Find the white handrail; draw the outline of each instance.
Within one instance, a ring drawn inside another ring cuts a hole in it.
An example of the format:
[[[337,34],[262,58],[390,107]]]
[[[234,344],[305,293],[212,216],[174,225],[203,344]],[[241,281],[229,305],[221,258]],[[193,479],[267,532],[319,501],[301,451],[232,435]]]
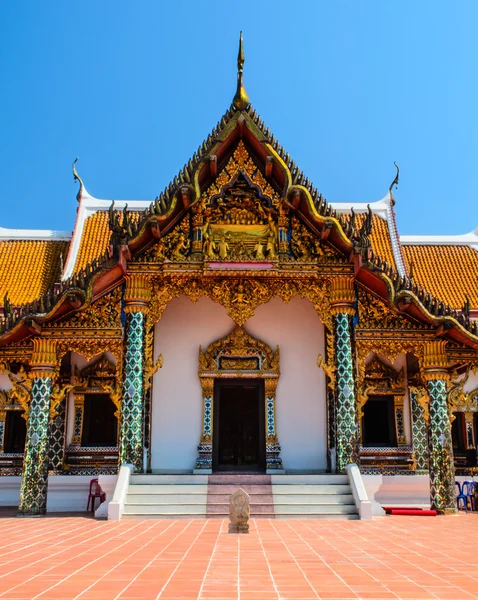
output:
[[[120,467],[118,478],[112,500],[108,506],[108,520],[120,520],[123,514],[125,501],[129,486],[130,477],[134,467],[130,464],[127,464]]]
[[[346,470],[354,499],[361,520],[370,520],[373,518],[372,509],[372,504],[368,498],[362,478],[358,466],[353,463],[347,465]]]

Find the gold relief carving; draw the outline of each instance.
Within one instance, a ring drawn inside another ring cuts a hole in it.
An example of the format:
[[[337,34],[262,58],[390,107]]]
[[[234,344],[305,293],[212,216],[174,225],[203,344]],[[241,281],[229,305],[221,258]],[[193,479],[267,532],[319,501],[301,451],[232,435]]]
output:
[[[450,376],[448,369],[449,365],[446,353],[446,341],[440,340],[427,342],[424,346],[422,365],[423,375],[426,380],[437,380],[442,379],[449,380]]]
[[[359,317],[357,329],[383,329],[414,330],[418,329],[425,330],[431,330],[434,326],[423,323],[416,323],[406,318],[399,314],[384,302],[359,287],[357,291],[358,295],[358,313]]]
[[[354,279],[351,277],[343,277],[339,276],[331,279],[330,284],[330,306],[333,314],[346,313],[350,315],[353,315],[355,311],[354,305],[355,301],[355,294]]]
[[[146,362],[145,364],[144,377],[144,391],[150,390],[152,383],[152,379],[154,375],[159,369],[163,367],[164,362],[162,354],[159,355],[154,363],[150,363]]]
[[[295,296],[299,296],[308,300],[312,303],[322,322],[330,329],[332,328],[332,319],[330,311],[330,303],[328,295],[328,280],[324,278],[303,279],[297,280],[278,279],[226,278],[201,279],[174,277],[168,278],[156,278],[153,282],[153,291],[149,318],[151,323],[156,323],[161,317],[168,303],[174,298],[184,294],[193,302],[204,296],[224,306],[229,315],[237,324],[242,326],[246,321],[254,315],[254,311],[259,305],[269,302],[272,297],[277,296],[287,303]]]
[[[232,358],[230,359],[225,359],[221,360],[221,368],[224,370],[258,370],[258,362],[256,359],[236,358]]]
[[[279,367],[280,351],[278,346],[275,352],[265,343],[253,337],[249,334],[241,327],[236,326],[232,332],[227,336],[209,345],[205,352],[199,347],[199,367],[200,373],[210,371],[217,373],[218,371],[226,369],[225,364],[232,364],[232,361],[242,361],[247,360],[254,370],[265,372],[266,371],[274,371],[279,374]],[[244,366],[241,367],[246,370]]]
[[[57,409],[60,404],[68,393],[72,390],[74,386],[69,384],[63,386],[57,382],[53,387],[51,392],[50,399],[50,420],[54,419],[58,414]]]
[[[416,399],[423,411],[423,415],[426,422],[430,421],[429,420],[429,405],[430,399],[427,390],[425,386],[415,386],[409,385],[409,391],[415,394]]]
[[[328,378],[328,385],[331,390],[335,390],[336,376],[335,374],[336,368],[332,357],[328,362],[325,362],[321,354],[319,354],[317,360],[317,366],[322,369]]]
[[[210,377],[201,377],[201,385],[203,393],[203,395],[208,397],[213,395],[214,387],[214,378]]]
[[[74,396],[74,425],[72,439],[72,445],[81,444],[81,439],[83,428],[84,404],[85,393],[78,393],[75,389]],[[79,421],[77,420],[78,416],[79,412]]]
[[[109,294],[103,296],[71,317],[64,320],[53,323],[48,323],[43,326],[47,329],[67,329],[80,330],[86,328],[104,329],[102,328],[121,328],[121,300],[122,292],[121,285]]]
[[[33,350],[30,364],[31,368],[29,375],[32,378],[40,377],[45,378],[49,378],[53,377],[58,367],[57,343],[51,338],[33,338]]]
[[[9,397],[14,401],[15,401],[23,408],[24,412],[22,416],[27,422],[29,417],[32,384],[34,383],[23,365],[21,365],[18,373],[14,375],[9,370],[7,373],[13,387],[8,393]]]
[[[140,312],[147,312],[151,298],[151,281],[148,276],[140,273],[134,273],[126,275],[126,283],[124,299],[125,301],[125,312],[129,313]]]
[[[114,339],[87,338],[60,339],[57,344],[59,355],[62,356],[68,352],[71,351],[79,354],[89,361],[94,357],[102,354],[107,351],[111,352],[115,358],[116,362],[116,366],[117,376],[120,377],[122,365],[123,340],[118,338]]]
[[[121,385],[117,385],[113,386],[108,384],[103,386],[103,391],[107,393],[112,401],[116,408],[114,415],[117,419],[119,425],[120,421],[122,404],[122,389]]]

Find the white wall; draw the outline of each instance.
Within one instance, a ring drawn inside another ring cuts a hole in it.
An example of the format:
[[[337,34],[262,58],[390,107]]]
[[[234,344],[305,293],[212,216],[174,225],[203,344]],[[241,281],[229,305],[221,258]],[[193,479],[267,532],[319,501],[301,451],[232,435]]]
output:
[[[212,342],[230,333],[235,325],[222,306],[203,297],[194,305],[185,297],[180,297],[169,304],[155,330],[155,358],[162,352],[165,364],[155,375],[153,381],[152,454],[153,470],[190,471],[194,468],[202,422],[202,397],[198,374],[198,349],[200,344],[205,348]],[[280,345],[281,357],[280,363],[281,371],[277,393],[277,430],[282,448],[282,457],[285,469],[326,469],[326,424],[325,377],[316,364],[317,355],[324,352],[324,330],[313,307],[308,301],[295,298],[287,305],[275,297],[271,302],[256,309],[255,316],[246,323],[245,328],[251,334],[266,342],[273,348]]]

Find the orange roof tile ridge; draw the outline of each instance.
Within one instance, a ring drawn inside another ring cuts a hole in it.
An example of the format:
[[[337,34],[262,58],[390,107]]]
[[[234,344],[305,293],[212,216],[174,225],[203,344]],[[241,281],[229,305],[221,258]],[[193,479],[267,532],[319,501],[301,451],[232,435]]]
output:
[[[12,229],[0,227],[0,241],[27,240],[34,240],[69,241],[72,237],[72,231],[66,231],[45,230],[23,229]]]
[[[401,235],[400,240],[401,244],[412,245],[466,245],[478,250],[478,227],[468,233],[455,235]]]

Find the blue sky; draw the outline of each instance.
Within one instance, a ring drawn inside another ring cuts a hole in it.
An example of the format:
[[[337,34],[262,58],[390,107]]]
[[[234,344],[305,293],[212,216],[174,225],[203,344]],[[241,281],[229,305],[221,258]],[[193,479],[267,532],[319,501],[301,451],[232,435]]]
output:
[[[290,155],[329,201],[373,202],[384,196],[395,173],[392,161],[397,160],[402,173],[396,196],[399,231],[404,234],[454,234],[468,232],[478,225],[476,202],[476,175],[478,160],[478,82],[476,77],[478,4],[475,0],[455,2],[435,0],[356,0],[234,3],[221,1],[190,2],[83,0],[79,3],[57,0],[0,3],[0,111],[2,143],[0,147],[0,227],[72,229],[75,217],[77,185],[72,182],[71,163],[79,155],[78,170],[91,194],[99,198],[154,199],[195,151],[228,107],[235,91],[238,32],[243,29],[246,56],[245,83],[251,102]]]

